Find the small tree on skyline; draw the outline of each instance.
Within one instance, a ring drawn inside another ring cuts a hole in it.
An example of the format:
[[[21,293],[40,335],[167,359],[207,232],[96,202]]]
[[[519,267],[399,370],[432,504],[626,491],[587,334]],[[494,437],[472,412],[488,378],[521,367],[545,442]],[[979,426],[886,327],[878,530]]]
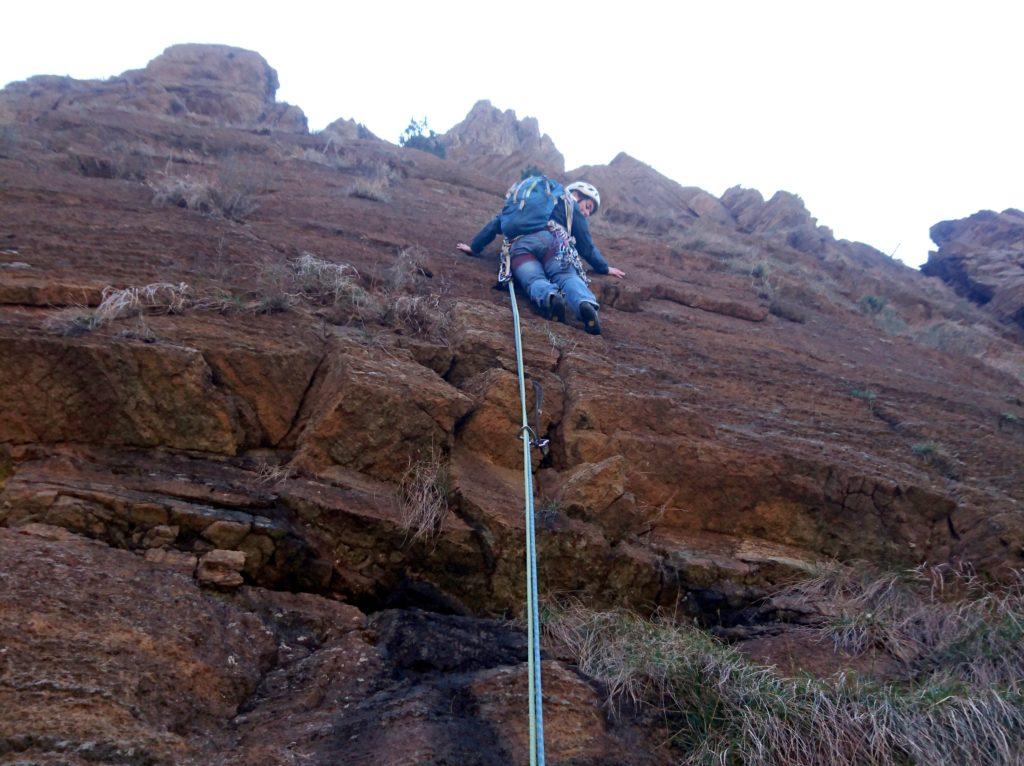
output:
[[[445,149],[440,140],[440,135],[429,128],[427,118],[425,117],[420,121],[410,117],[410,123],[399,138],[399,145],[406,148],[412,148],[431,153],[440,158],[445,158]]]

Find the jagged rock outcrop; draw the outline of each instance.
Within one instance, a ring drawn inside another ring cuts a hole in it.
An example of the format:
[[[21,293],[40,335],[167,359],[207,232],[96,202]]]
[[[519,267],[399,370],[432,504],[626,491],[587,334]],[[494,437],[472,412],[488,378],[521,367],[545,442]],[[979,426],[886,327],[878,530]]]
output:
[[[340,142],[345,142],[355,140],[381,140],[361,123],[359,123],[352,119],[339,118],[325,127],[319,134]]]
[[[259,53],[223,45],[183,44],[169,47],[143,70],[132,70],[104,81],[78,81],[68,77],[40,76],[8,85],[0,94],[0,113],[5,111],[22,121],[49,111],[98,107],[113,107],[202,122],[211,122],[253,129],[267,129],[299,133],[307,132],[306,118],[298,107],[274,101],[279,82],[276,72]]]
[[[510,183],[518,180],[522,171],[530,166],[548,174],[559,175],[564,171],[564,158],[547,134],[541,134],[536,118],[528,117],[519,120],[513,110],[500,111],[487,100],[481,100],[474,105],[464,120],[451,128],[439,138],[448,158],[459,161],[481,172],[508,179]]]
[[[583,166],[570,171],[566,176],[572,180],[588,180],[600,189],[606,217],[610,220],[664,231],[668,225],[689,226],[697,219],[730,227],[735,225],[732,215],[713,195],[696,187],[685,187],[661,174],[648,165],[623,152],[619,154],[607,166]]]
[[[822,253],[828,245],[834,242],[833,233],[826,227],[817,225],[816,219],[811,216],[800,197],[785,191],[778,191],[766,203],[759,191],[735,186],[726,191],[721,198],[722,204],[734,217],[741,231],[763,235],[769,238],[779,238],[787,245],[801,251],[816,254]]]
[[[1001,320],[1024,328],[1024,211],[1008,209],[1001,213],[981,211],[964,219],[940,222],[931,228],[930,234],[939,249],[930,253],[927,263],[920,267],[923,273],[941,278],[959,294],[981,305]]]

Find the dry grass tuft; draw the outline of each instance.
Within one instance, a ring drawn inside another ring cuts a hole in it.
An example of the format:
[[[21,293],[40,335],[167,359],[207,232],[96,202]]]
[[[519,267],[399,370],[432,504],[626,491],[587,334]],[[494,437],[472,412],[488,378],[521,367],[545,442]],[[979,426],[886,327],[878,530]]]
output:
[[[426,455],[411,465],[402,478],[399,490],[399,506],[403,525],[412,532],[412,540],[431,537],[437,534],[448,511],[448,497],[450,486],[449,468],[440,449],[433,446]]]
[[[138,331],[124,331],[124,337],[145,339],[151,341],[155,338],[142,320],[145,314],[178,314],[184,312],[192,303],[189,286],[184,282],[176,284],[168,283],[152,283],[147,285],[118,288],[111,286],[104,288],[100,304],[94,309],[78,307],[60,313],[47,322],[47,328],[67,336],[76,336],[99,328],[115,320],[134,317],[140,319]]]
[[[394,295],[384,306],[382,317],[384,323],[411,335],[420,337],[435,336],[443,337],[447,334],[449,322],[447,316],[441,309],[440,300],[437,296],[424,296]]]
[[[359,273],[350,264],[329,262],[305,251],[292,264],[296,280],[299,288],[307,298],[316,301],[323,301],[334,303],[363,296],[365,292],[358,282]]]
[[[166,283],[153,283],[143,286],[132,286],[119,289],[107,286],[103,291],[101,304],[93,311],[93,326],[97,327],[115,319],[131,316],[138,316],[146,312],[153,313],[176,314],[182,313],[189,306],[189,286],[184,282],[176,284]]]
[[[349,264],[329,262],[305,251],[292,264],[296,298],[314,305],[331,307],[333,320],[338,323],[354,320],[361,322],[378,320],[383,312],[379,297],[362,287],[359,272]]]
[[[293,474],[293,468],[287,465],[276,465],[263,460],[259,460],[256,465],[256,475],[255,482],[258,486],[271,487],[275,486],[291,478]]]
[[[216,178],[185,175],[181,176],[162,173],[147,183],[153,192],[153,205],[171,205],[213,216],[218,216],[237,221],[243,221],[259,208],[256,187],[235,177],[224,175]]]
[[[700,629],[663,619],[647,620],[624,611],[590,612],[577,605],[557,607],[546,622],[548,634],[572,653],[582,671],[605,686],[609,706],[619,715],[629,712],[670,726],[679,764],[837,764],[1019,764],[1024,756],[1024,581],[998,593],[985,591],[968,576],[931,571],[873,578],[858,572],[835,570],[786,590],[828,609],[818,630],[822,638],[852,652],[880,648],[905,662],[908,672],[904,682],[881,684],[864,680],[850,671],[823,679],[782,677],[774,668],[757,665]]]
[[[828,605],[818,630],[838,648],[855,654],[878,648],[906,664],[910,673],[941,667],[948,669],[951,660],[957,659],[957,673],[969,680],[1024,678],[1024,577],[1019,576],[1010,586],[992,590],[967,571],[947,568],[923,568],[881,576],[864,567],[850,568],[836,567],[786,589],[781,596]],[[972,661],[960,666],[966,646],[971,648]]]
[[[385,179],[377,177],[378,178],[361,178],[356,180],[348,189],[348,195],[354,197],[378,202],[387,203],[391,203],[391,197],[388,191],[389,185]]]

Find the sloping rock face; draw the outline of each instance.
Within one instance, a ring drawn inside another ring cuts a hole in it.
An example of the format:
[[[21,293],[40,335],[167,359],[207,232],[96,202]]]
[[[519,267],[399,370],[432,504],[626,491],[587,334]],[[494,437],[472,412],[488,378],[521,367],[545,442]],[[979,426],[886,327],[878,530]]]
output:
[[[274,101],[279,84],[277,73],[260,55],[252,51],[220,45],[183,44],[170,47],[142,70],[131,71],[105,81],[78,81],[65,77],[42,76],[8,86],[0,97],[0,113],[6,109],[21,121],[48,111],[100,107],[116,107],[175,117],[255,129],[268,129],[304,133],[307,129],[306,118],[299,108]]]
[[[939,249],[930,253],[927,263],[921,267],[922,272],[942,279],[959,294],[982,306],[1001,320],[1024,328],[1024,212],[1012,208],[999,213],[982,211],[964,219],[941,222],[932,227],[929,234]]]
[[[564,172],[564,158],[547,134],[541,135],[537,119],[530,117],[518,120],[513,110],[500,111],[487,100],[481,100],[474,105],[465,119],[444,134],[441,141],[450,159],[466,163],[478,171],[500,178],[508,178],[510,183],[518,180],[522,171],[533,166],[546,174],[557,175]]]
[[[114,85],[60,81],[70,101],[48,101],[47,80],[11,85],[0,96],[9,124],[0,134],[0,600],[0,755],[24,762],[526,764],[523,630],[503,620],[522,614],[524,541],[519,397],[507,291],[494,291],[495,258],[472,259],[453,251],[498,209],[508,179],[480,172],[490,162],[519,174],[517,152],[448,160],[357,137],[328,152],[322,136],[236,124],[244,100],[270,98],[270,76],[252,59],[206,58],[191,48]],[[1018,332],[942,284],[856,244],[828,241],[796,197],[736,190],[722,200],[679,186],[625,155],[587,174],[609,194],[593,225],[594,239],[627,279],[593,278],[602,306],[602,337],[542,319],[520,299],[531,426],[550,448],[530,454],[537,485],[539,576],[543,598],[568,595],[594,608],[660,609],[724,630],[745,629],[765,594],[826,558],[894,567],[967,560],[986,576],[1000,577],[1023,561],[1024,353]],[[550,764],[655,764],[668,761],[662,733],[636,731],[606,716],[595,687],[551,655],[544,662]],[[174,81],[198,98],[181,111],[167,107]],[[657,204],[666,218],[640,220]]]

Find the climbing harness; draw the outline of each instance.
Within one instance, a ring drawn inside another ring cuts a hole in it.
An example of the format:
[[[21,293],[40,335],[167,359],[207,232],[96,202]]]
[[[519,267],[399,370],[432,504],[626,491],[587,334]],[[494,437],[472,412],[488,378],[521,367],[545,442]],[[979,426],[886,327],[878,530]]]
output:
[[[531,447],[545,448],[547,443],[529,426],[519,313],[511,274],[509,271],[503,281],[508,287],[512,309],[519,389],[522,414],[522,426],[519,432],[523,442],[526,542],[526,581],[528,640],[528,675],[530,766],[544,766],[544,737],[540,653],[540,642],[534,512]],[[536,402],[536,424],[539,432],[539,421],[542,393],[537,382],[532,380],[535,388]]]
[[[555,241],[555,257],[563,263],[572,266],[586,285],[591,283],[575,245],[575,239],[572,235],[572,230],[574,209],[573,202],[569,195],[565,195],[562,200],[565,207],[567,225],[564,227],[550,219],[540,230],[546,229],[552,233]],[[511,248],[515,241],[526,234],[521,234],[517,236],[506,236],[503,241],[501,249],[496,287],[503,286],[512,279],[511,256]]]

